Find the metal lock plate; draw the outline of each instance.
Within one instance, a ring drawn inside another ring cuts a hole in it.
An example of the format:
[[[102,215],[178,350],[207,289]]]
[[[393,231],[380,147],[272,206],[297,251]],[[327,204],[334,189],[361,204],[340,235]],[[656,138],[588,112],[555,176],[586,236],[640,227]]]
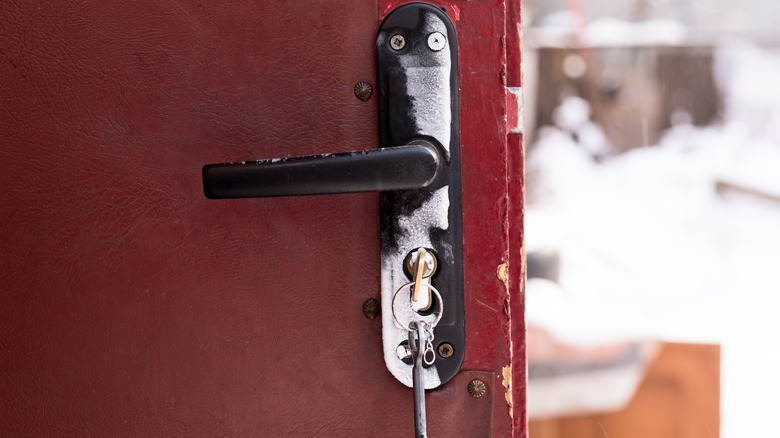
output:
[[[405,260],[412,251],[421,247],[432,250],[438,261],[437,270],[431,280],[445,302],[445,311],[434,330],[436,345],[449,344],[448,357],[438,356],[434,364],[425,369],[425,388],[434,388],[451,379],[460,369],[465,351],[460,164],[460,144],[458,106],[457,43],[453,24],[441,10],[427,4],[411,3],[400,7],[390,13],[381,24],[377,39],[377,60],[381,147],[408,144],[416,140],[425,140],[435,145],[443,158],[434,182],[422,189],[385,192],[381,194],[382,266],[382,307],[387,310],[382,312],[384,354],[387,367],[396,378],[407,386],[412,386],[411,361],[399,358],[398,347],[407,340],[408,332],[397,324],[391,311],[394,293],[403,285],[414,280],[405,267]],[[396,310],[400,317],[408,321],[420,317],[408,305],[396,303]],[[437,314],[439,306],[435,301],[428,313]]]

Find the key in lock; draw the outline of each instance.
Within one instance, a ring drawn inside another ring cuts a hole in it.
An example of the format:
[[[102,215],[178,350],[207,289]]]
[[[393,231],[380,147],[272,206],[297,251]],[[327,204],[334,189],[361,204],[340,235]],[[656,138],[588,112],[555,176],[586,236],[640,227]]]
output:
[[[406,268],[413,281],[402,286],[394,295],[392,308],[394,317],[399,325],[408,331],[407,347],[412,360],[412,384],[414,400],[415,438],[427,438],[424,365],[432,366],[436,358],[433,346],[434,334],[433,330],[440,320],[444,311],[444,302],[440,293],[430,283],[431,277],[436,269],[436,259],[432,252],[424,248],[419,248],[410,254],[405,262]],[[411,291],[409,295],[410,305],[416,312],[412,320],[407,323],[398,319],[395,309],[395,302],[399,295],[404,296],[403,291],[411,287]],[[439,303],[439,312],[433,321],[428,322],[420,312],[431,307],[434,294]]]
[[[412,309],[419,313],[430,310],[433,303],[432,290],[424,285],[431,285],[431,278],[436,271],[438,264],[437,260],[433,252],[425,248],[418,248],[410,253],[405,260],[405,266],[414,283],[411,299]]]

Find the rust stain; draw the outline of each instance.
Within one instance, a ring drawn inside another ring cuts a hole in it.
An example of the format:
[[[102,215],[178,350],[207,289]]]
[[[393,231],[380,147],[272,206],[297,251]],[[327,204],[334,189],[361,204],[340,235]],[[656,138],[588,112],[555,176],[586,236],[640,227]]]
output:
[[[503,379],[502,383],[505,388],[505,398],[509,408],[510,419],[513,417],[513,412],[512,405],[513,407],[512,394],[512,365],[508,365],[502,368]]]

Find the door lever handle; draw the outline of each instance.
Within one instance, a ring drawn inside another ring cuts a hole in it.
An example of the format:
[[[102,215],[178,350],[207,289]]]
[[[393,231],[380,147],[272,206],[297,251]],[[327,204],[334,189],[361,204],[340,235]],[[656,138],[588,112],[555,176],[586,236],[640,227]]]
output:
[[[408,145],[369,150],[319,155],[206,165],[203,169],[203,186],[206,197],[212,199],[286,196],[389,191],[422,189],[431,186],[439,173],[443,157],[431,142],[424,140],[414,140]]]
[[[402,5],[388,13],[380,26],[376,41],[377,80],[379,123],[379,149],[319,155],[206,165],[203,169],[203,187],[206,197],[214,199],[306,195],[378,191],[381,241],[381,292],[383,353],[388,370],[402,383],[413,386],[411,364],[402,353],[409,338],[405,324],[426,318],[438,321],[433,330],[440,359],[423,369],[426,389],[437,387],[452,378],[462,366],[466,350],[463,254],[457,34],[451,20],[436,6],[414,2]],[[437,260],[437,269],[421,280],[441,294],[424,300],[409,296],[412,305],[394,307],[394,298],[412,279],[405,260],[423,247]]]

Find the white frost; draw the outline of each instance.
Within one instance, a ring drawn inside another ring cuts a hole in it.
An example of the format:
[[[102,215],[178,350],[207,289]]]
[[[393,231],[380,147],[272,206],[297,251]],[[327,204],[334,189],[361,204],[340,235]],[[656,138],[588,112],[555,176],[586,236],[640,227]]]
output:
[[[399,222],[401,231],[398,241],[398,250],[392,254],[384,256],[382,263],[382,308],[387,310],[382,312],[383,339],[385,361],[389,370],[404,384],[411,387],[412,381],[411,367],[398,359],[397,348],[400,343],[408,339],[408,332],[397,324],[392,313],[392,299],[396,291],[409,281],[404,271],[403,263],[406,254],[419,247],[431,247],[430,230],[434,228],[448,229],[448,220],[449,200],[448,193],[449,185],[436,190],[430,199],[409,216],[400,218]],[[406,324],[410,321],[417,320],[421,317],[413,310],[409,301],[404,299],[406,295],[402,293],[396,303],[395,309],[399,319]],[[428,390],[439,386],[441,382],[434,366],[425,369],[425,385]],[[424,318],[428,323],[436,317],[432,315]]]
[[[399,218],[400,231],[397,237],[398,250],[392,254],[383,254],[382,267],[382,303],[383,349],[387,367],[396,378],[407,386],[412,387],[412,367],[399,360],[397,351],[400,343],[408,339],[408,332],[397,324],[391,311],[393,295],[408,280],[404,272],[404,257],[411,251],[420,247],[432,247],[429,234],[432,229],[448,229],[449,187],[445,186],[435,191],[431,198],[409,216]],[[407,92],[411,98],[412,107],[411,116],[419,134],[435,138],[449,155],[450,148],[452,119],[450,89],[451,57],[449,40],[445,47],[437,53],[426,48],[401,56],[401,63],[406,72],[408,80]],[[401,295],[396,306],[396,313],[405,324],[421,317]],[[447,35],[446,25],[434,15],[426,12],[423,34],[427,35],[434,31]],[[424,370],[425,388],[430,389],[440,386],[441,381],[434,365]],[[432,315],[423,319],[430,322],[436,317]]]

